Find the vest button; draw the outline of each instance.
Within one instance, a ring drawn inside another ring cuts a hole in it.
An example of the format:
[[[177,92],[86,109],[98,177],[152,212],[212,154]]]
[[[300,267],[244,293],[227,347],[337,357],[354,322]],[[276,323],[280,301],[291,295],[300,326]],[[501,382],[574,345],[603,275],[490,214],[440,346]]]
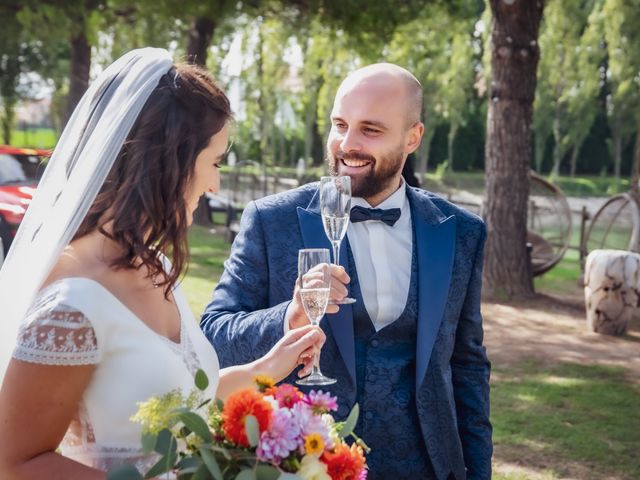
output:
[[[379,340],[375,339],[372,339],[370,343],[371,346],[373,347],[377,347],[379,344]]]
[[[373,412],[367,411],[365,414],[365,418],[368,420],[372,420],[374,417],[374,416]]]

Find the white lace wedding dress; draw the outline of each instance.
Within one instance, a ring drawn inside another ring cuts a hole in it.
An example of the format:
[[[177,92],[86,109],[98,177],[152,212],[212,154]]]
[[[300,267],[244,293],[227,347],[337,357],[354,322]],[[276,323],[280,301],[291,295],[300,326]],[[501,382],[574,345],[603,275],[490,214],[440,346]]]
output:
[[[96,365],[95,372],[60,447],[62,454],[85,464],[105,471],[116,466],[127,463],[133,464],[143,473],[159,459],[156,455],[144,456],[141,450],[141,426],[129,420],[137,412],[137,403],[179,388],[187,395],[194,387],[194,375],[200,367],[207,373],[210,382],[206,394],[214,398],[219,378],[219,363],[213,348],[201,332],[179,287],[174,290],[174,296],[181,316],[180,343],[176,343],[154,332],[106,289],[100,284],[90,279],[75,277],[56,281],[41,291],[30,311],[20,333],[14,357],[27,362],[51,365]]]

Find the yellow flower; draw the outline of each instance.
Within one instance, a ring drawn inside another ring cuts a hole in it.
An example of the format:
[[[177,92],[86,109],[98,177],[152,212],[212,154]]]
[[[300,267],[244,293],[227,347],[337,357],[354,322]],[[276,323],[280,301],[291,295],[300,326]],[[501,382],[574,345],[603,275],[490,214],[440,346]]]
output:
[[[304,480],[331,480],[331,478],[327,472],[327,466],[316,457],[312,455],[306,455],[301,459],[300,469],[295,473]]]
[[[310,455],[314,455],[318,456],[322,454],[325,446],[323,438],[319,434],[315,433],[311,433],[305,437],[305,452]]]
[[[257,385],[260,392],[263,392],[270,388],[275,387],[275,381],[268,375],[261,374],[254,377],[254,381]]]

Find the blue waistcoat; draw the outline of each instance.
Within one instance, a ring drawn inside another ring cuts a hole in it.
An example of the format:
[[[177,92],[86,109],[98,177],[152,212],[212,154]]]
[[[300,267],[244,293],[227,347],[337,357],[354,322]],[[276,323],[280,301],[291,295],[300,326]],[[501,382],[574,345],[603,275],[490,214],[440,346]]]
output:
[[[412,268],[409,293],[404,311],[394,322],[376,332],[365,307],[353,258],[349,249],[350,294],[356,298],[353,308],[356,366],[357,400],[360,407],[360,416],[355,431],[368,445],[372,450],[367,459],[370,480],[387,479],[436,479],[421,431],[416,405],[415,386],[418,293],[417,254],[414,246],[412,254]],[[390,457],[395,461],[389,462]]]

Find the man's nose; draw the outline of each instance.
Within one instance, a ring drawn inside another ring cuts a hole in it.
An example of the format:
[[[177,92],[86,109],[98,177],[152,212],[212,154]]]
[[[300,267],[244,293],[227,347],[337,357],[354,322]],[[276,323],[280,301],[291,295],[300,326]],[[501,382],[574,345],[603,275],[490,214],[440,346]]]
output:
[[[340,147],[343,152],[361,151],[362,146],[359,137],[356,130],[350,128],[346,130],[344,134],[340,143]]]

